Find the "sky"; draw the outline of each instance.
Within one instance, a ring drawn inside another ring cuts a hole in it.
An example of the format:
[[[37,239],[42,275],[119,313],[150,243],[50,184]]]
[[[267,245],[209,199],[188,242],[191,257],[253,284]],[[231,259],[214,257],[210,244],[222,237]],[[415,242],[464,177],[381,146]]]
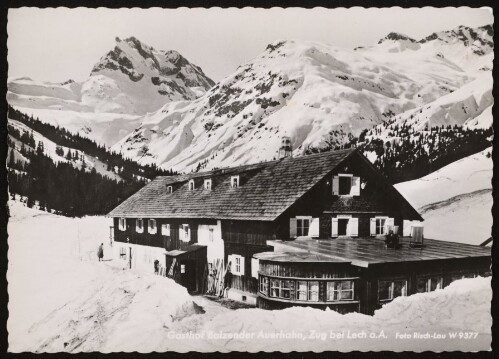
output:
[[[353,7],[333,9],[316,8],[312,9],[289,8],[255,9],[251,8],[169,9],[107,9],[67,8],[45,9],[29,8],[9,9],[7,29],[8,33],[8,47],[9,79],[26,76],[38,81],[62,82],[71,79],[81,81],[86,79],[95,63],[114,47],[116,37],[124,38],[133,36],[158,50],[176,50],[193,63],[201,67],[205,73],[215,81],[219,81],[239,66],[264,51],[267,44],[280,40],[299,40],[314,41],[347,48],[372,45],[392,31],[402,33],[416,39],[420,39],[436,31],[449,30],[460,25],[475,27],[493,23],[493,15],[491,9],[463,8],[417,8],[403,9],[398,7],[381,9]]]

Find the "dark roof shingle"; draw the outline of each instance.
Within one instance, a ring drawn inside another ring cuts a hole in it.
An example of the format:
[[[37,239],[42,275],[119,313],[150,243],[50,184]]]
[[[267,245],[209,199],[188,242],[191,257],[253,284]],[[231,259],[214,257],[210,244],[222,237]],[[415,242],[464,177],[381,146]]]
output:
[[[113,217],[176,218],[204,218],[272,221],[276,218],[351,154],[356,150],[350,149],[293,158],[285,158],[280,160],[206,172],[156,178],[122,203],[108,214]],[[240,175],[241,186],[233,189],[230,184],[231,175]],[[202,179],[213,178],[212,190],[205,190],[202,185]],[[188,183],[190,179],[199,179],[196,190],[188,191]],[[169,194],[165,191],[168,185],[173,185],[174,189],[173,193]]]

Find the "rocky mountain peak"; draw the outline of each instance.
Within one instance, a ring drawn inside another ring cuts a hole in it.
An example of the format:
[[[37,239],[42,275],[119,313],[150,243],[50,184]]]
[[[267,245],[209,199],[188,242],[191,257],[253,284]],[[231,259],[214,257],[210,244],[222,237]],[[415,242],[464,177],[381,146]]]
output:
[[[406,35],[395,32],[390,32],[388,35],[378,41],[378,44],[382,44],[383,42],[390,41],[408,41],[412,43],[416,43],[416,40]]]

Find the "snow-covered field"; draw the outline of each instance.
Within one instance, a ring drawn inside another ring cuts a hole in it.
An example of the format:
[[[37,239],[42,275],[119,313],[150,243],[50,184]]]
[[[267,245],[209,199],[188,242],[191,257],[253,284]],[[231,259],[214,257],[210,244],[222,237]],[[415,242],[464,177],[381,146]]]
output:
[[[422,178],[394,185],[397,189],[413,206],[419,210],[424,219],[425,237],[436,239],[474,244],[480,244],[491,236],[492,216],[492,178],[493,160],[485,155],[492,152],[492,147],[481,152],[452,163]]]
[[[123,351],[241,351],[293,351],[352,350],[437,351],[460,350],[466,351],[489,350],[491,339],[491,318],[489,314],[491,297],[490,278],[465,279],[455,282],[443,290],[396,299],[371,316],[354,313],[345,315],[308,308],[292,308],[280,311],[268,311],[257,309],[229,310],[202,297],[191,297],[186,290],[169,279],[123,269],[121,264],[111,260],[108,241],[110,220],[102,217],[71,219],[28,208],[17,202],[10,202],[8,270],[9,312],[8,324],[10,352],[32,351],[36,352]],[[95,251],[102,241],[105,245],[105,262],[98,262]],[[415,339],[414,332],[427,337]]]

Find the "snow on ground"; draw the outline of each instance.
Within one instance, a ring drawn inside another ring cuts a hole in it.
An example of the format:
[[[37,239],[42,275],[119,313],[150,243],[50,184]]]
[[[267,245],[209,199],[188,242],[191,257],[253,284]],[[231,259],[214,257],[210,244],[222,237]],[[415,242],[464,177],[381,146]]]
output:
[[[108,242],[110,220],[102,217],[67,218],[28,208],[17,202],[10,202],[8,281],[9,301],[8,310],[9,352],[32,351],[38,352],[121,351],[222,351],[256,351],[389,350],[400,351],[489,350],[491,338],[491,319],[489,313],[491,296],[490,278],[465,279],[454,283],[442,290],[397,299],[370,316],[355,313],[342,315],[335,312],[306,308],[292,308],[280,311],[253,309],[229,310],[203,297],[191,297],[185,289],[169,279],[124,269],[109,257],[111,252]],[[401,335],[414,335],[415,332],[430,336],[435,334],[446,338],[402,339]],[[96,255],[97,245],[105,243],[105,262],[98,262]],[[456,333],[458,337],[468,331],[473,339],[450,339],[450,333]]]
[[[485,155],[493,150],[490,148],[452,163],[422,178],[394,185],[397,189],[413,206],[419,210],[424,219],[425,237],[441,240],[460,242],[474,244],[480,244],[491,236],[492,216],[491,210],[492,206],[492,174],[493,160]]]

